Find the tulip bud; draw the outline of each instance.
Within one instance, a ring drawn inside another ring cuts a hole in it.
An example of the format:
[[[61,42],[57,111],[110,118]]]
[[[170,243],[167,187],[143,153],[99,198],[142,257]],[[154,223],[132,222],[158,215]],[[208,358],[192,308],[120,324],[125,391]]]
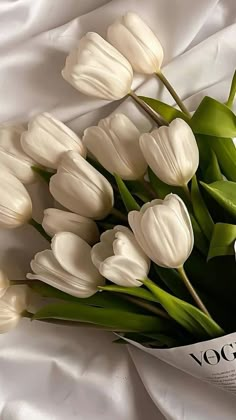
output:
[[[28,292],[26,286],[11,286],[0,299],[0,333],[4,333],[14,328],[18,323],[22,317],[23,313],[27,308],[28,304]]]
[[[22,134],[21,141],[22,147],[27,154],[40,164],[46,167],[56,169],[64,152],[72,150],[76,151],[84,157],[86,156],[86,151],[80,139],[71,129],[48,113],[44,113],[37,116],[29,122],[28,131],[26,131]]]
[[[105,177],[94,168],[83,158],[78,154],[72,151],[65,154],[58,168],[57,174],[51,177],[49,186],[51,194],[58,202],[66,208],[82,216],[97,219],[103,219],[109,214],[113,206],[114,199],[113,194],[113,190],[110,184]]]
[[[10,285],[10,282],[8,278],[5,273],[1,270],[0,271],[0,299],[3,296]]]
[[[68,294],[81,298],[86,298],[91,296],[97,292],[97,287],[104,284],[104,280],[93,264],[91,258],[91,247],[82,239],[73,233],[69,232],[61,232],[56,234],[52,240],[52,250],[47,250],[37,253],[31,263],[31,269],[35,274],[28,273],[26,278],[33,279],[38,279]]]
[[[133,78],[133,72],[130,63],[111,45],[96,33],[88,32],[79,42],[79,46],[70,53],[66,60],[65,67],[62,72],[62,76],[74,87],[81,92],[87,95],[107,100],[117,100],[122,98],[127,95],[130,90]]]
[[[148,25],[136,14],[130,12],[117,20],[108,27],[107,36],[108,41],[124,55],[131,64],[134,70],[139,73],[152,74],[159,71],[163,60],[163,50],[159,41]]]
[[[0,172],[0,227],[9,228],[15,228],[29,222],[32,216],[32,204],[31,199],[27,191],[21,182],[13,175],[1,169]]]
[[[178,268],[182,266],[192,252],[194,241],[192,226],[187,209],[183,201],[176,194],[170,194],[163,200],[157,199],[143,205],[140,211],[133,211],[128,214],[129,223],[134,233],[136,239],[143,250],[157,265],[169,268]]]
[[[190,127],[184,120],[177,118],[171,122],[169,126],[163,126],[149,133],[142,134],[140,138],[140,146],[144,156],[148,164],[156,175],[164,182],[169,185],[182,186],[186,185],[196,172],[199,162],[199,152],[195,137]]]
[[[14,175],[24,184],[28,184],[32,183],[36,180],[36,176],[31,167],[36,163],[23,151],[20,140],[22,132],[24,131],[24,127],[18,126],[6,126],[2,125],[0,128],[0,166]]]
[[[147,165],[140,149],[139,142],[140,132],[130,119],[123,114],[114,114],[100,121],[97,127],[90,127],[85,130],[83,141],[88,149],[96,158],[105,169],[111,173],[115,173],[125,180],[135,180],[143,177],[147,169]]]
[[[42,225],[47,234],[52,237],[57,233],[65,231],[75,233],[88,243],[92,245],[99,240],[99,231],[97,226],[95,222],[91,219],[69,212],[53,208],[49,208],[44,211],[44,216],[43,220]]]
[[[116,226],[111,230],[107,230],[102,234],[100,239],[101,241],[92,248],[91,256],[94,264],[102,275],[109,280],[118,285],[128,287],[138,287],[143,284],[137,279],[144,279],[148,274],[150,266],[150,260],[144,253],[138,244],[132,232],[127,227],[121,226]]]

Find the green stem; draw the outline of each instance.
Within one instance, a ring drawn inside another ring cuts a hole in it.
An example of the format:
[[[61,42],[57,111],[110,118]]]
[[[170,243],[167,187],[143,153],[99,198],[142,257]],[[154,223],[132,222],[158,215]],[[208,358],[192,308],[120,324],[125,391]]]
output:
[[[155,314],[165,318],[170,319],[169,315],[166,312],[159,308],[155,306],[150,303],[146,302],[145,300],[137,299],[134,297],[129,296],[125,295],[122,295],[123,298],[131,302],[136,304],[141,307]]]
[[[148,182],[143,178],[144,179],[140,179],[140,181],[144,188],[147,192],[150,197],[154,199],[158,198],[157,195],[153,189],[150,183]]]
[[[186,287],[193,298],[197,305],[207,316],[211,318],[211,317],[208,311],[197,293],[190,282],[190,281],[187,276],[183,266],[177,269]]]
[[[127,216],[125,215],[119,210],[115,208],[112,208],[111,213],[114,216],[124,222],[127,222],[128,220]]]
[[[156,75],[162,82],[175,100],[179,107],[185,115],[186,114],[190,119],[191,117],[191,115],[176,92],[170,83],[163,74],[160,69],[159,71],[155,73]]]
[[[141,99],[136,95],[134,91],[131,90],[128,94],[148,115],[155,121],[158,126],[160,126],[164,125],[162,119],[158,117],[158,116],[155,111],[154,111]]]
[[[190,203],[192,202],[191,194],[187,184],[186,184],[182,186],[182,188],[184,191],[186,196]]]
[[[29,222],[29,224],[33,226],[47,241],[51,242],[51,237],[48,235],[47,234],[43,228],[42,225],[37,222],[33,219],[32,218]]]

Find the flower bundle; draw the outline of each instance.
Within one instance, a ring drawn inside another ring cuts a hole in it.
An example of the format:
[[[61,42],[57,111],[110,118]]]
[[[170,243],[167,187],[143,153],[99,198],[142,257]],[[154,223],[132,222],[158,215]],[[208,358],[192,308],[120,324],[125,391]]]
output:
[[[236,291],[235,243],[236,239],[236,149],[232,139],[236,134],[236,116],[231,110],[236,90],[236,75],[234,75],[227,102],[223,103],[205,96],[196,111],[191,115],[162,72],[163,50],[161,44],[149,27],[135,13],[128,13],[108,28],[107,41],[95,33],[87,33],[67,58],[62,75],[73,87],[87,95],[111,101],[129,96],[153,123],[153,129],[148,132],[141,131],[127,115],[115,113],[100,121],[97,126],[86,128],[82,140],[68,127],[47,113],[36,116],[29,124],[27,132],[23,127],[0,126],[0,227],[16,228],[26,223],[32,224],[49,242],[48,248],[36,254],[31,263],[32,272],[23,280],[9,280],[2,271],[0,278],[0,333],[13,328],[22,316],[33,319],[78,326],[83,325],[118,332],[120,337],[117,341],[134,340],[149,348],[167,348],[181,346],[223,336],[236,330],[236,323],[232,315]],[[133,71],[158,77],[173,97],[178,107],[173,107],[157,99],[137,96],[132,89]],[[45,209],[42,225],[32,219],[32,205],[30,196],[23,184],[38,182],[40,176],[48,183],[49,191],[61,208]],[[30,290],[45,298],[36,311],[29,312]]]

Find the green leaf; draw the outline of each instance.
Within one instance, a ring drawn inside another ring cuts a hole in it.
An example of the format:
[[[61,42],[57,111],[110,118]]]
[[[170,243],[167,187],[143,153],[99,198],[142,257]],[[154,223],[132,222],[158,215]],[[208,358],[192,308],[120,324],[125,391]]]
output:
[[[236,148],[232,139],[228,138],[219,138],[203,136],[201,137],[207,137],[208,141],[208,143],[216,155],[221,169],[224,174],[227,178],[228,180],[236,182]]]
[[[170,122],[176,118],[180,118],[188,122],[190,120],[189,119],[184,113],[177,109],[163,102],[156,99],[151,98],[143,96],[139,96],[140,100],[141,99],[160,115],[168,122]]]
[[[131,194],[123,181],[118,175],[114,174],[119,191],[124,204],[128,212],[134,210],[140,210],[140,207],[136,201]]]
[[[232,107],[234,100],[236,92],[236,71],[235,71],[232,79],[231,86],[228,99],[226,103],[226,104],[229,108],[233,108]]]
[[[205,96],[189,122],[194,132],[195,133],[218,137],[236,137],[236,117],[234,113],[225,105],[210,97]]]
[[[225,256],[214,258],[207,262],[206,259],[201,256],[194,250],[191,255],[185,263],[185,268],[188,275],[191,279],[193,286],[198,288],[198,291],[203,290],[207,296],[217,297],[219,300],[224,299],[225,301],[235,305],[236,285],[236,265],[234,256]],[[235,326],[236,328],[236,321]]]
[[[223,180],[223,176],[222,176],[217,158],[215,153],[211,150],[211,154],[210,157],[209,162],[204,172],[203,176],[204,180],[206,183],[210,183]]]
[[[140,298],[146,300],[154,302],[156,302],[156,300],[152,294],[147,290],[142,287],[137,287],[139,288],[133,287],[128,287],[113,285],[109,285],[105,286],[98,286],[99,290],[103,290],[103,291],[120,293],[129,295]]]
[[[214,229],[210,245],[208,256],[208,260],[209,260],[214,257],[228,255],[235,255],[234,247],[234,243],[236,240],[236,225],[221,223],[217,223],[214,228]]]
[[[191,195],[194,214],[200,227],[202,231],[205,235],[208,240],[212,239],[211,238],[214,226],[214,223],[208,210],[203,199],[199,189],[196,176],[195,175],[192,179],[191,190]]]
[[[208,251],[208,244],[207,240],[200,227],[194,216],[190,213],[190,217],[193,229],[194,235],[194,244],[197,249],[205,256],[207,255]]]
[[[155,270],[160,278],[172,293],[177,297],[184,300],[192,302],[192,298],[185,286],[177,271],[173,269],[165,268],[155,265],[154,266]]]
[[[135,304],[126,301],[121,297],[117,295],[113,295],[107,292],[99,293],[99,292],[88,298],[79,298],[72,296],[44,283],[40,281],[34,280],[30,280],[27,284],[30,288],[43,297],[57,299],[70,302],[79,303],[82,305],[102,307],[103,308],[110,308],[124,310],[128,310],[131,312],[135,312],[140,311],[140,308]],[[152,294],[147,291],[150,295]]]
[[[150,200],[150,197],[142,182],[138,181],[126,181],[125,184],[132,195],[134,195],[140,199],[141,201],[146,202]]]
[[[42,308],[34,315],[33,319],[57,319],[71,321],[78,321],[101,326],[105,327],[114,331],[141,332],[155,331],[156,332],[165,332],[171,327],[171,321],[157,316],[152,316],[136,314],[131,312],[114,309],[107,309],[94,307],[90,307],[76,303],[66,303],[50,304]]]
[[[204,314],[204,313],[194,306],[178,298],[173,296],[160,288],[147,278],[144,283],[151,291],[156,297],[163,307],[173,319],[181,325],[189,332],[195,335],[195,337],[202,339],[219,337],[225,334],[222,328],[213,320]]]
[[[173,193],[179,195],[185,202],[186,200],[186,196],[184,190],[180,187],[178,187],[170,185],[165,184],[164,182],[159,179],[151,169],[152,168],[148,168],[148,174],[150,182],[150,183],[158,198],[164,199],[167,194]]]
[[[228,179],[232,181],[236,181],[236,148],[232,140],[228,138],[223,138],[203,135],[198,134],[196,137],[200,155],[200,167],[203,173],[203,177],[204,179],[204,174],[208,167],[211,159],[211,155],[212,151],[216,154],[217,159],[222,172]]]
[[[201,184],[208,194],[212,197],[226,210],[233,216],[236,217],[236,184],[235,182],[227,181],[218,181],[210,184],[206,184],[202,181]]]

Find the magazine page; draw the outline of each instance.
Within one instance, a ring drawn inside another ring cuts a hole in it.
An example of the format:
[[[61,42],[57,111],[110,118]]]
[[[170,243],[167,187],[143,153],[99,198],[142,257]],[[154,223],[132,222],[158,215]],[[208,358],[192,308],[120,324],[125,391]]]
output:
[[[143,346],[130,340],[127,341],[146,352],[168,363],[173,366],[209,383],[227,391],[236,394],[236,332],[223,337],[176,348],[168,349],[150,349]]]

